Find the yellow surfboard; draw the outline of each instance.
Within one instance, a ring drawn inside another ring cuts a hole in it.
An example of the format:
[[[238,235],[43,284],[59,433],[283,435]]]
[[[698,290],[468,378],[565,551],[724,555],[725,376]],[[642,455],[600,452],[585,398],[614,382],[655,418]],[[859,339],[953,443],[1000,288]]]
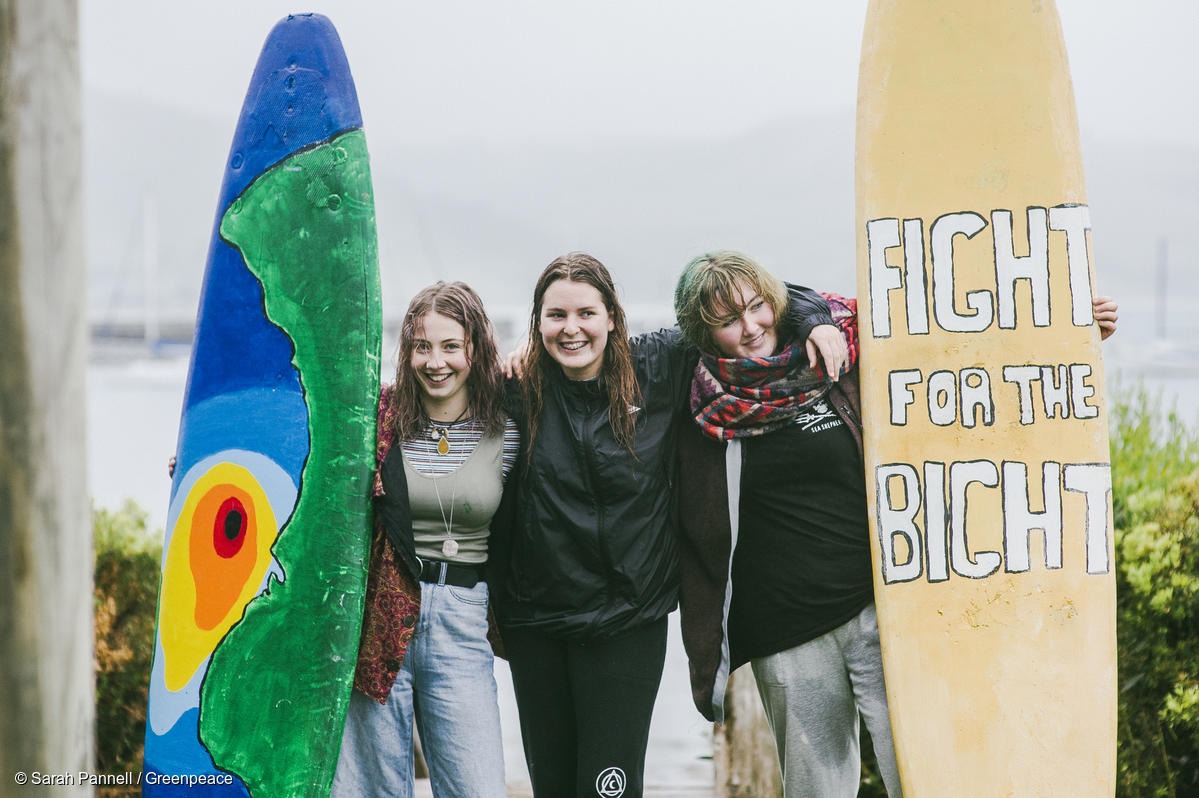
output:
[[[859,82],[856,173],[859,292],[866,462],[876,596],[894,733],[906,798],[930,796],[1110,796],[1114,792],[1116,724],[1116,637],[1109,449],[1098,329],[1092,319],[1093,278],[1090,228],[1073,95],[1058,14],[1051,0],[976,2],[871,0],[866,18]]]

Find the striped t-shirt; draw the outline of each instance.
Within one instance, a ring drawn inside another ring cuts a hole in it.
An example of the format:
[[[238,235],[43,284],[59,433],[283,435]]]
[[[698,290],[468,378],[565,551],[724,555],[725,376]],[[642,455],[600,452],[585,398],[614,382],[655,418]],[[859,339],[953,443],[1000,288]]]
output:
[[[478,419],[470,418],[450,424],[427,423],[422,434],[402,442],[402,450],[406,459],[418,472],[428,475],[442,475],[451,473],[461,467],[482,439],[485,427]],[[519,430],[514,420],[508,419],[505,424],[502,460],[503,475],[505,479],[516,462],[520,447]],[[449,444],[449,453],[442,455],[436,450],[441,437],[438,431],[446,430],[446,438]]]

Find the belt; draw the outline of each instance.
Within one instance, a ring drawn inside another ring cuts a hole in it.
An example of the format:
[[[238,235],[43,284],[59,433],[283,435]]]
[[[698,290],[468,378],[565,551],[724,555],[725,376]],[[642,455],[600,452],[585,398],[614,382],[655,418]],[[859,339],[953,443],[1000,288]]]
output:
[[[421,559],[420,581],[469,588],[474,587],[481,579],[478,566],[430,559]]]

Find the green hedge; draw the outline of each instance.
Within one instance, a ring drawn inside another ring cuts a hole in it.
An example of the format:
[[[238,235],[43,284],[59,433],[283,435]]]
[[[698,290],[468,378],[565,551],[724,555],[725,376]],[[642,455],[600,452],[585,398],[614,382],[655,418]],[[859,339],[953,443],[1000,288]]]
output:
[[[1117,573],[1117,622],[1120,690],[1119,703],[1118,795],[1131,798],[1199,796],[1199,523],[1199,433],[1172,409],[1164,409],[1160,397],[1139,388],[1118,391],[1113,405],[1111,442]]]
[[[162,532],[148,529],[147,513],[129,500],[117,510],[93,509],[95,560],[94,606],[95,617],[96,711],[96,772],[116,774],[141,771],[148,689],[153,650],[162,543]]]

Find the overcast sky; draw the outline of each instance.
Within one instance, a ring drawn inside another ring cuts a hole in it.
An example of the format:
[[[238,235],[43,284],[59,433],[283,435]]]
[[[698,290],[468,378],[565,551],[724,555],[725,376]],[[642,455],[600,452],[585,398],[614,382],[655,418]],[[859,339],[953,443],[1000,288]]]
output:
[[[853,109],[865,0],[498,0],[440,0],[418,3],[383,0],[314,0],[306,6],[275,0],[204,0],[185,15],[178,4],[159,0],[80,0],[83,85],[142,96],[226,119],[231,131],[262,43],[274,23],[289,12],[317,11],[330,17],[340,32],[354,75],[371,140],[419,142],[488,138],[601,139],[708,137],[740,132],[780,118]],[[1199,3],[1189,0],[1058,0],[1085,138],[1199,143],[1199,107],[1196,103],[1194,52],[1199,41]]]

